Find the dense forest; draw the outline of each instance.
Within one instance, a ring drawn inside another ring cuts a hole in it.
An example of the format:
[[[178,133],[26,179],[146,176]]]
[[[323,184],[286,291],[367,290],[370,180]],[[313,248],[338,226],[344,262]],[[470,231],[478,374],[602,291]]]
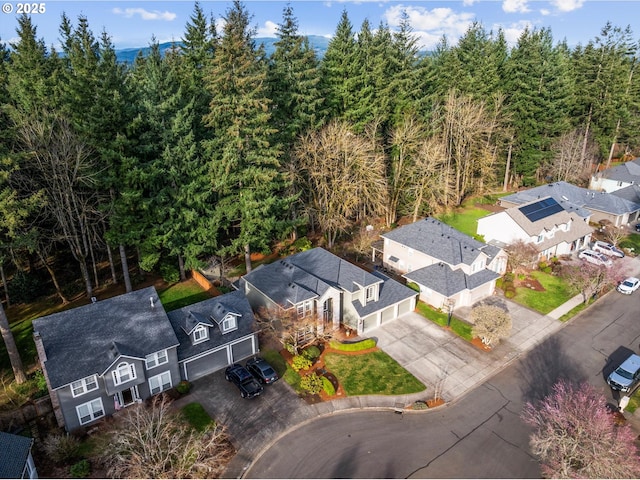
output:
[[[454,47],[443,38],[434,53],[419,52],[407,17],[396,31],[364,21],[357,32],[344,11],[322,60],[299,33],[294,9],[285,6],[273,55],[256,45],[251,13],[237,0],[223,15],[224,27],[217,31],[214,20],[196,3],[179,45],[163,56],[153,38],[149,56],[139,56],[132,65],[118,63],[108,31],[96,38],[85,17],[60,19],[60,52],[46,46],[28,16],[20,17],[16,43],[0,44],[0,263],[5,288],[5,268],[21,273],[36,263],[45,267],[62,302],[67,300],[54,259],[61,254],[73,259],[89,298],[98,281],[96,261],[109,258],[114,280],[124,272],[125,287],[130,291],[127,260],[135,257],[144,271],[172,269],[182,275],[212,255],[245,255],[250,270],[249,252],[269,250],[273,243],[310,228],[323,233],[329,248],[352,224],[377,218],[390,225],[403,215],[416,217],[455,207],[470,195],[559,179],[581,183],[594,165],[637,152],[640,114],[640,80],[637,74],[638,44],[629,29],[606,24],[592,42],[572,48],[554,40],[549,29],[524,31],[515,46],[509,48],[502,32],[489,32],[475,23]]]

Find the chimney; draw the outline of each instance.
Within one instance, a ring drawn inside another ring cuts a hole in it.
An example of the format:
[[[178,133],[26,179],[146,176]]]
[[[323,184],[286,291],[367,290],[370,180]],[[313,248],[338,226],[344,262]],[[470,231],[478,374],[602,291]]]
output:
[[[150,298],[149,296],[150,304],[151,308],[154,308],[155,304],[154,306],[154,300],[152,295]]]

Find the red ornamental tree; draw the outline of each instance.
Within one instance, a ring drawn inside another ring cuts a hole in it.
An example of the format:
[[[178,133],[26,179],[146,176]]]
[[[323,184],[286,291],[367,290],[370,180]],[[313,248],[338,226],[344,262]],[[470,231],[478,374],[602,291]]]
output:
[[[607,410],[605,396],[588,383],[578,385],[563,381],[554,384],[552,393],[539,402],[525,404],[522,419],[535,429],[530,438],[530,445],[534,454],[541,459],[543,475],[548,478],[640,478],[640,459],[634,443],[635,436],[629,425],[616,425],[613,415]]]

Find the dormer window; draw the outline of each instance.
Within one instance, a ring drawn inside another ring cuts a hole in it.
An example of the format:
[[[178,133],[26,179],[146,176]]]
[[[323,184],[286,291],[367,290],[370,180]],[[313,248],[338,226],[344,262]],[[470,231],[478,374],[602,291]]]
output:
[[[368,303],[376,300],[376,297],[377,285],[372,286],[366,287],[365,294],[365,299],[366,303]]]
[[[223,320],[221,324],[221,329],[223,333],[225,333],[229,331],[237,329],[237,325],[235,316],[231,315],[227,315]]]
[[[536,240],[536,243],[542,243],[543,239],[543,235],[542,234],[538,236]]]
[[[136,378],[136,372],[134,364],[130,364],[126,362],[121,362],[112,373],[114,382],[115,385],[119,385],[130,381]]]
[[[194,329],[193,334],[193,343],[194,345],[202,342],[207,340],[208,338],[208,328],[202,325],[199,325]]]

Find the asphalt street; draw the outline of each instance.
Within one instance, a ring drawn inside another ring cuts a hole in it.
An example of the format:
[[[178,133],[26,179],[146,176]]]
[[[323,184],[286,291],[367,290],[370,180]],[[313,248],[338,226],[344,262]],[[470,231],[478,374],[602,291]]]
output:
[[[572,320],[558,332],[550,336],[528,353],[455,402],[434,411],[398,414],[390,411],[362,411],[337,413],[303,422],[268,448],[243,476],[251,478],[539,478],[540,472],[537,461],[529,452],[528,441],[530,430],[520,419],[523,404],[543,397],[557,378],[567,378],[578,381],[586,380],[602,390],[611,402],[617,405],[618,397],[606,385],[606,376],[629,353],[638,351],[640,339],[640,322],[638,318],[638,295],[625,296],[612,292]],[[639,420],[627,412],[626,417],[635,425]]]

